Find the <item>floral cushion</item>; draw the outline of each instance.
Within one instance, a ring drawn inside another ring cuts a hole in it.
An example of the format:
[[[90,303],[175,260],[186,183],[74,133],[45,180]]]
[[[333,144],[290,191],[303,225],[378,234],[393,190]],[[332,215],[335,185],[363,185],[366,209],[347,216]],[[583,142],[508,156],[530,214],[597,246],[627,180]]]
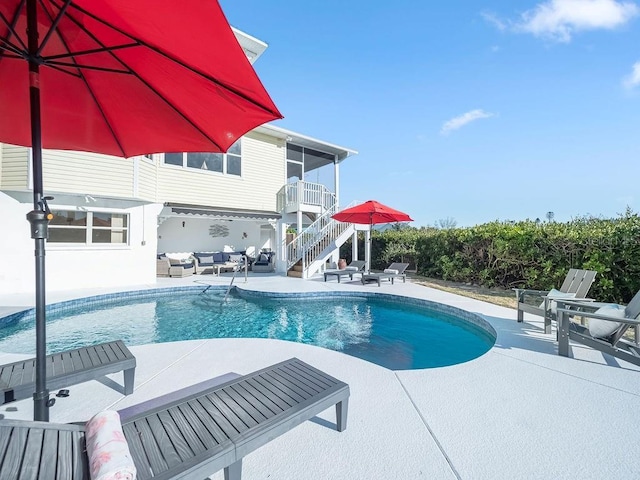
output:
[[[107,410],[97,414],[86,423],[86,443],[90,472],[90,479],[95,480],[136,480],[136,469],[126,440],[123,433],[119,415],[116,411]]]

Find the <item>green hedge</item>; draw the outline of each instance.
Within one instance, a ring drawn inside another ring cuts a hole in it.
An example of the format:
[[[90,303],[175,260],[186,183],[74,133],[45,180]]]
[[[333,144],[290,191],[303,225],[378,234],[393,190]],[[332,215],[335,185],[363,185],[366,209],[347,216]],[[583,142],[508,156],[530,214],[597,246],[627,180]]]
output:
[[[640,217],[628,209],[625,214],[616,219],[579,218],[566,223],[525,221],[517,222],[493,222],[468,228],[436,229],[431,228],[392,230],[373,234],[372,269],[382,269],[393,261],[416,261],[418,274],[446,280],[479,284],[487,287],[548,289],[560,287],[569,267],[596,270],[598,274],[589,295],[600,301],[627,303],[640,288]],[[344,245],[343,256],[350,255],[350,245]],[[360,240],[360,251],[364,252],[363,236]]]

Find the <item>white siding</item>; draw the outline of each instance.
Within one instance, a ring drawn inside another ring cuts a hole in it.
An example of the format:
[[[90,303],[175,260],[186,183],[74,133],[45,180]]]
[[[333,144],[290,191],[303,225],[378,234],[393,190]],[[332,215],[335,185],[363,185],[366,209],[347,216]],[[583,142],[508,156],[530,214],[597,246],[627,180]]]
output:
[[[0,144],[2,151],[2,157],[0,160],[2,163],[0,179],[0,189],[7,190],[14,190],[23,191],[29,189],[28,174],[29,176],[29,148],[16,146],[5,144]]]
[[[158,201],[193,204],[245,209],[275,211],[276,207],[276,194],[284,183],[286,151],[284,141],[253,133],[243,137],[242,150],[242,176],[225,175],[207,171],[161,165],[158,171]]]
[[[157,196],[157,174],[158,168],[155,162],[150,162],[141,158],[138,162],[138,185],[137,198],[150,201],[158,201]]]
[[[134,163],[131,159],[122,158],[86,152],[81,152],[54,150],[43,150],[43,177],[44,187],[46,191],[100,195],[129,198],[133,197]]]

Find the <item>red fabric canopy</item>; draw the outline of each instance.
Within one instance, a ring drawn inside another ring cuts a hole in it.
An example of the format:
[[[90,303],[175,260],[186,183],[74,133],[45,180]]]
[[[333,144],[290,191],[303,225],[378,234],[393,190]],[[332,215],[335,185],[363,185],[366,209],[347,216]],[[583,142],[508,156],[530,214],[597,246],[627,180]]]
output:
[[[217,152],[224,151],[246,132],[265,122],[282,117],[258,78],[236,39],[217,1],[213,0],[180,2],[173,0],[37,0],[39,42],[44,44],[39,53],[42,142],[44,148],[90,151],[128,157],[144,153],[190,151]],[[13,30],[0,20],[0,141],[27,146],[31,145],[29,82],[38,80],[29,71],[26,9],[22,0],[2,0],[0,11]],[[67,2],[68,7],[55,24],[61,9]],[[47,36],[53,24],[56,28]]]
[[[373,200],[370,200],[361,204],[342,210],[331,217],[339,221],[360,224],[366,224],[370,225],[387,223],[413,221],[409,215],[389,207]]]

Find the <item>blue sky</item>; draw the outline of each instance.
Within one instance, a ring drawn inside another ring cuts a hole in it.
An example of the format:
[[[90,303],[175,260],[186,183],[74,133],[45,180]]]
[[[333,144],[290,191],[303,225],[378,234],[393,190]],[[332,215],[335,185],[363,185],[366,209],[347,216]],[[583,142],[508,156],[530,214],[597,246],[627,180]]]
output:
[[[254,67],[285,118],[275,125],[359,151],[341,164],[341,204],[373,198],[412,215],[414,226],[427,226],[450,217],[463,227],[495,220],[543,219],[550,210],[559,222],[586,215],[614,217],[629,207],[638,212],[640,203],[640,1],[592,0],[419,2],[404,0],[391,2],[339,1],[221,0],[221,5],[232,25],[270,45]]]

